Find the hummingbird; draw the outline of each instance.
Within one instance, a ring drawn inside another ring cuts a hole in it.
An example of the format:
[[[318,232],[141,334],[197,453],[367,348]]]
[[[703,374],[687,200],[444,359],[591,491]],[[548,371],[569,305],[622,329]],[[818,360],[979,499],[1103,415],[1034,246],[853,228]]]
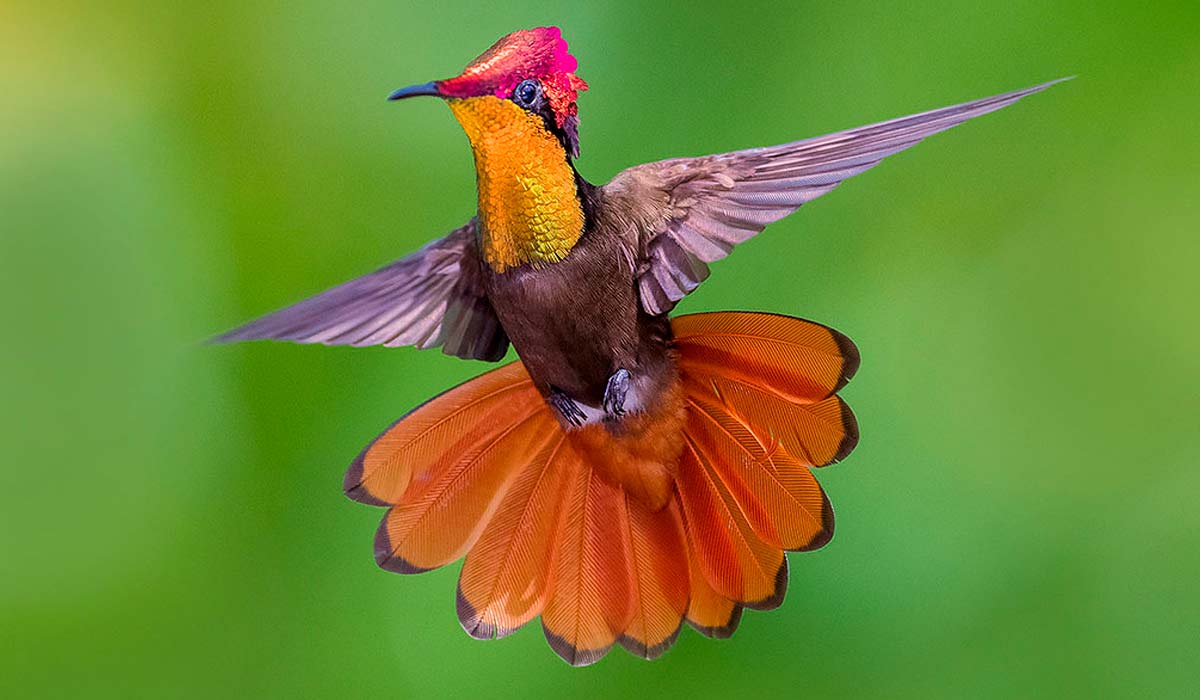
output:
[[[467,136],[476,167],[477,212],[462,226],[398,261],[218,336],[218,342],[266,339],[333,345],[435,348],[461,358],[500,362],[511,344],[519,359],[440,394],[400,418],[363,449],[345,473],[344,492],[355,501],[388,508],[374,537],[375,560],[385,571],[423,573],[465,558],[457,585],[456,610],[464,631],[478,639],[503,638],[538,617],[551,649],[572,666],[595,663],[617,643],[639,658],[655,659],[672,646],[685,622],[705,636],[724,639],[735,632],[744,609],[769,610],[782,604],[788,581],[788,551],[810,551],[828,544],[834,533],[834,511],[812,470],[846,458],[860,439],[855,417],[838,393],[855,374],[861,357],[850,338],[822,324],[779,314],[738,311],[669,316],[676,304],[706,279],[711,265],[779,219],[894,154],[970,119],[1005,107],[1056,82],[783,145],[647,163],[628,168],[602,186],[587,181],[575,167],[580,153],[577,96],[588,88],[558,27],[540,27],[506,34],[454,77],[395,90],[389,100],[429,97],[444,100]]]

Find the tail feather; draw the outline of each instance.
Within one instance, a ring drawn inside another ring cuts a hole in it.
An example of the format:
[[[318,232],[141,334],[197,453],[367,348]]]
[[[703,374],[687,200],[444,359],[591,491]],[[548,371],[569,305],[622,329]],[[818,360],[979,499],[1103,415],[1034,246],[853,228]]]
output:
[[[543,631],[550,645],[559,656],[572,665],[579,666],[594,663],[604,656],[625,630],[631,615],[630,585],[627,560],[629,547],[624,495],[618,487],[607,482],[578,456],[575,460],[574,478],[566,493],[565,507],[559,525],[551,576],[550,596],[542,616]]]
[[[680,574],[687,568],[687,552],[678,504],[672,500],[665,508],[654,511],[648,504],[626,495],[630,547],[630,558],[632,586],[630,592],[633,612],[629,623],[619,641],[624,648],[635,655],[648,660],[661,656],[676,641],[689,601],[689,580]]]
[[[781,549],[767,545],[756,536],[707,457],[688,435],[680,462],[677,486],[688,526],[688,534],[701,572],[714,590],[733,601],[751,608],[770,609],[781,603],[786,583],[786,560]]]
[[[680,366],[684,373],[701,377],[716,376],[735,379],[771,392],[793,403],[811,403],[825,398],[839,390],[855,373],[859,365],[859,353],[851,340],[840,333],[822,325],[787,316],[746,312],[718,312],[681,316],[672,320],[675,344],[680,353]]]
[[[765,444],[778,445],[788,455],[807,467],[821,467],[840,460],[852,450],[858,439],[858,429],[852,413],[836,394],[812,403],[799,404],[790,402],[775,393],[732,378],[720,376],[698,377],[690,373],[684,379],[690,398],[719,402],[722,408]]]
[[[541,613],[545,605],[555,529],[557,525],[562,492],[571,464],[564,464],[565,436],[549,431],[553,438],[550,443],[517,478],[478,541],[467,556],[460,574],[457,596],[460,622],[467,633],[479,639],[499,638],[512,633]]]
[[[527,464],[527,446],[533,445],[532,453],[536,454],[554,437],[554,418],[541,409],[527,409],[518,414],[518,420],[463,455],[451,455],[405,493],[398,504],[390,509],[377,531],[375,550],[376,558],[381,567],[400,573],[418,573],[442,566],[464,556],[480,535],[511,484]]]
[[[740,622],[743,607],[716,592],[700,570],[698,555],[694,544],[689,536],[688,577],[690,596],[685,619],[689,625],[705,636],[722,639],[732,636]]]
[[[430,473],[445,456],[455,457],[486,438],[479,430],[494,430],[505,425],[503,417],[515,406],[537,406],[541,400],[522,364],[512,363],[460,385],[428,401],[393,424],[363,450],[348,469],[343,488],[350,498],[373,505],[392,505],[398,503],[406,491],[414,472]]]
[[[792,550],[806,547],[814,540],[825,537],[822,510],[826,502],[820,486],[807,468],[773,444],[762,441],[748,428],[720,408],[701,399],[689,397],[691,408],[688,432],[705,465],[710,466],[715,477],[729,494],[739,514],[763,543],[779,549]]]
[[[497,369],[432,399],[389,428],[360,454],[346,474],[345,492],[356,501],[391,506],[377,533],[376,554],[381,567],[405,573],[426,571],[466,555],[456,594],[462,628],[476,638],[504,637],[540,615],[550,647],[573,666],[594,663],[617,643],[641,658],[654,659],[672,646],[684,621],[707,637],[724,638],[736,631],[744,608],[771,609],[782,603],[789,575],[785,550],[811,550],[826,544],[833,534],[833,509],[810,469],[843,459],[857,442],[858,428],[848,407],[835,394],[858,368],[858,352],[846,337],[821,325],[783,316],[734,312],[685,316],[673,319],[680,382],[659,398],[658,411],[630,416],[637,428],[614,434],[601,426],[565,433],[519,362]]]

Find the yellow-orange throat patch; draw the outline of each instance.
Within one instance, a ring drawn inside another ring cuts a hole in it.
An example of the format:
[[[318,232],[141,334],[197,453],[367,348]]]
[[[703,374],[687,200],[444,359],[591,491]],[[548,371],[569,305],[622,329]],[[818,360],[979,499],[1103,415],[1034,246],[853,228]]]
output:
[[[577,196],[574,175],[562,146],[539,117],[528,113],[510,101],[490,96],[448,100],[451,109],[466,133],[473,149],[477,174],[478,202],[482,236],[481,245],[483,257],[494,270],[501,272],[521,264],[558,262],[565,258],[582,234],[585,218]]]

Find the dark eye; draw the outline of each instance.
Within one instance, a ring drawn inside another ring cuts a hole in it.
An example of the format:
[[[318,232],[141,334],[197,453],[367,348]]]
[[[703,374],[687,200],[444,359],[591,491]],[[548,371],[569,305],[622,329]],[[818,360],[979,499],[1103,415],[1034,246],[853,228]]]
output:
[[[534,107],[541,95],[541,85],[536,79],[526,79],[517,85],[513,92],[513,101],[520,106],[524,108]]]

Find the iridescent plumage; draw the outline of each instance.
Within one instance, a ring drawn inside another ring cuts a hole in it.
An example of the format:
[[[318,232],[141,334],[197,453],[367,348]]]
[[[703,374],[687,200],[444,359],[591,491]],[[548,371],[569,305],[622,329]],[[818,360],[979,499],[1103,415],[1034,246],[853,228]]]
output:
[[[668,318],[668,312],[709,275],[709,266],[769,225],[895,153],[969,119],[1004,107],[1053,83],[781,146],[649,163],[627,169],[603,187],[590,184],[578,172],[577,95],[586,88],[557,27],[518,31],[501,39],[456,77],[398,90],[392,99],[431,95],[445,99],[469,138],[477,166],[478,214],[462,228],[391,265],[229,332],[219,340],[277,339],[332,344],[438,347],[460,357],[498,361],[511,342],[521,359],[450,390],[397,421],[364,450],[346,473],[345,491],[352,499],[389,508],[376,536],[376,562],[393,572],[419,573],[465,557],[456,600],[462,626],[475,638],[501,637],[540,616],[551,648],[573,665],[595,662],[617,643],[639,656],[654,659],[672,645],[684,620],[706,636],[727,637],[736,629],[743,608],[768,609],[781,605],[789,576],[785,551],[813,550],[829,542],[834,529],[833,507],[810,470],[844,459],[858,442],[858,424],[838,394],[860,364],[857,349],[847,337],[820,324],[773,314],[727,312]]]

